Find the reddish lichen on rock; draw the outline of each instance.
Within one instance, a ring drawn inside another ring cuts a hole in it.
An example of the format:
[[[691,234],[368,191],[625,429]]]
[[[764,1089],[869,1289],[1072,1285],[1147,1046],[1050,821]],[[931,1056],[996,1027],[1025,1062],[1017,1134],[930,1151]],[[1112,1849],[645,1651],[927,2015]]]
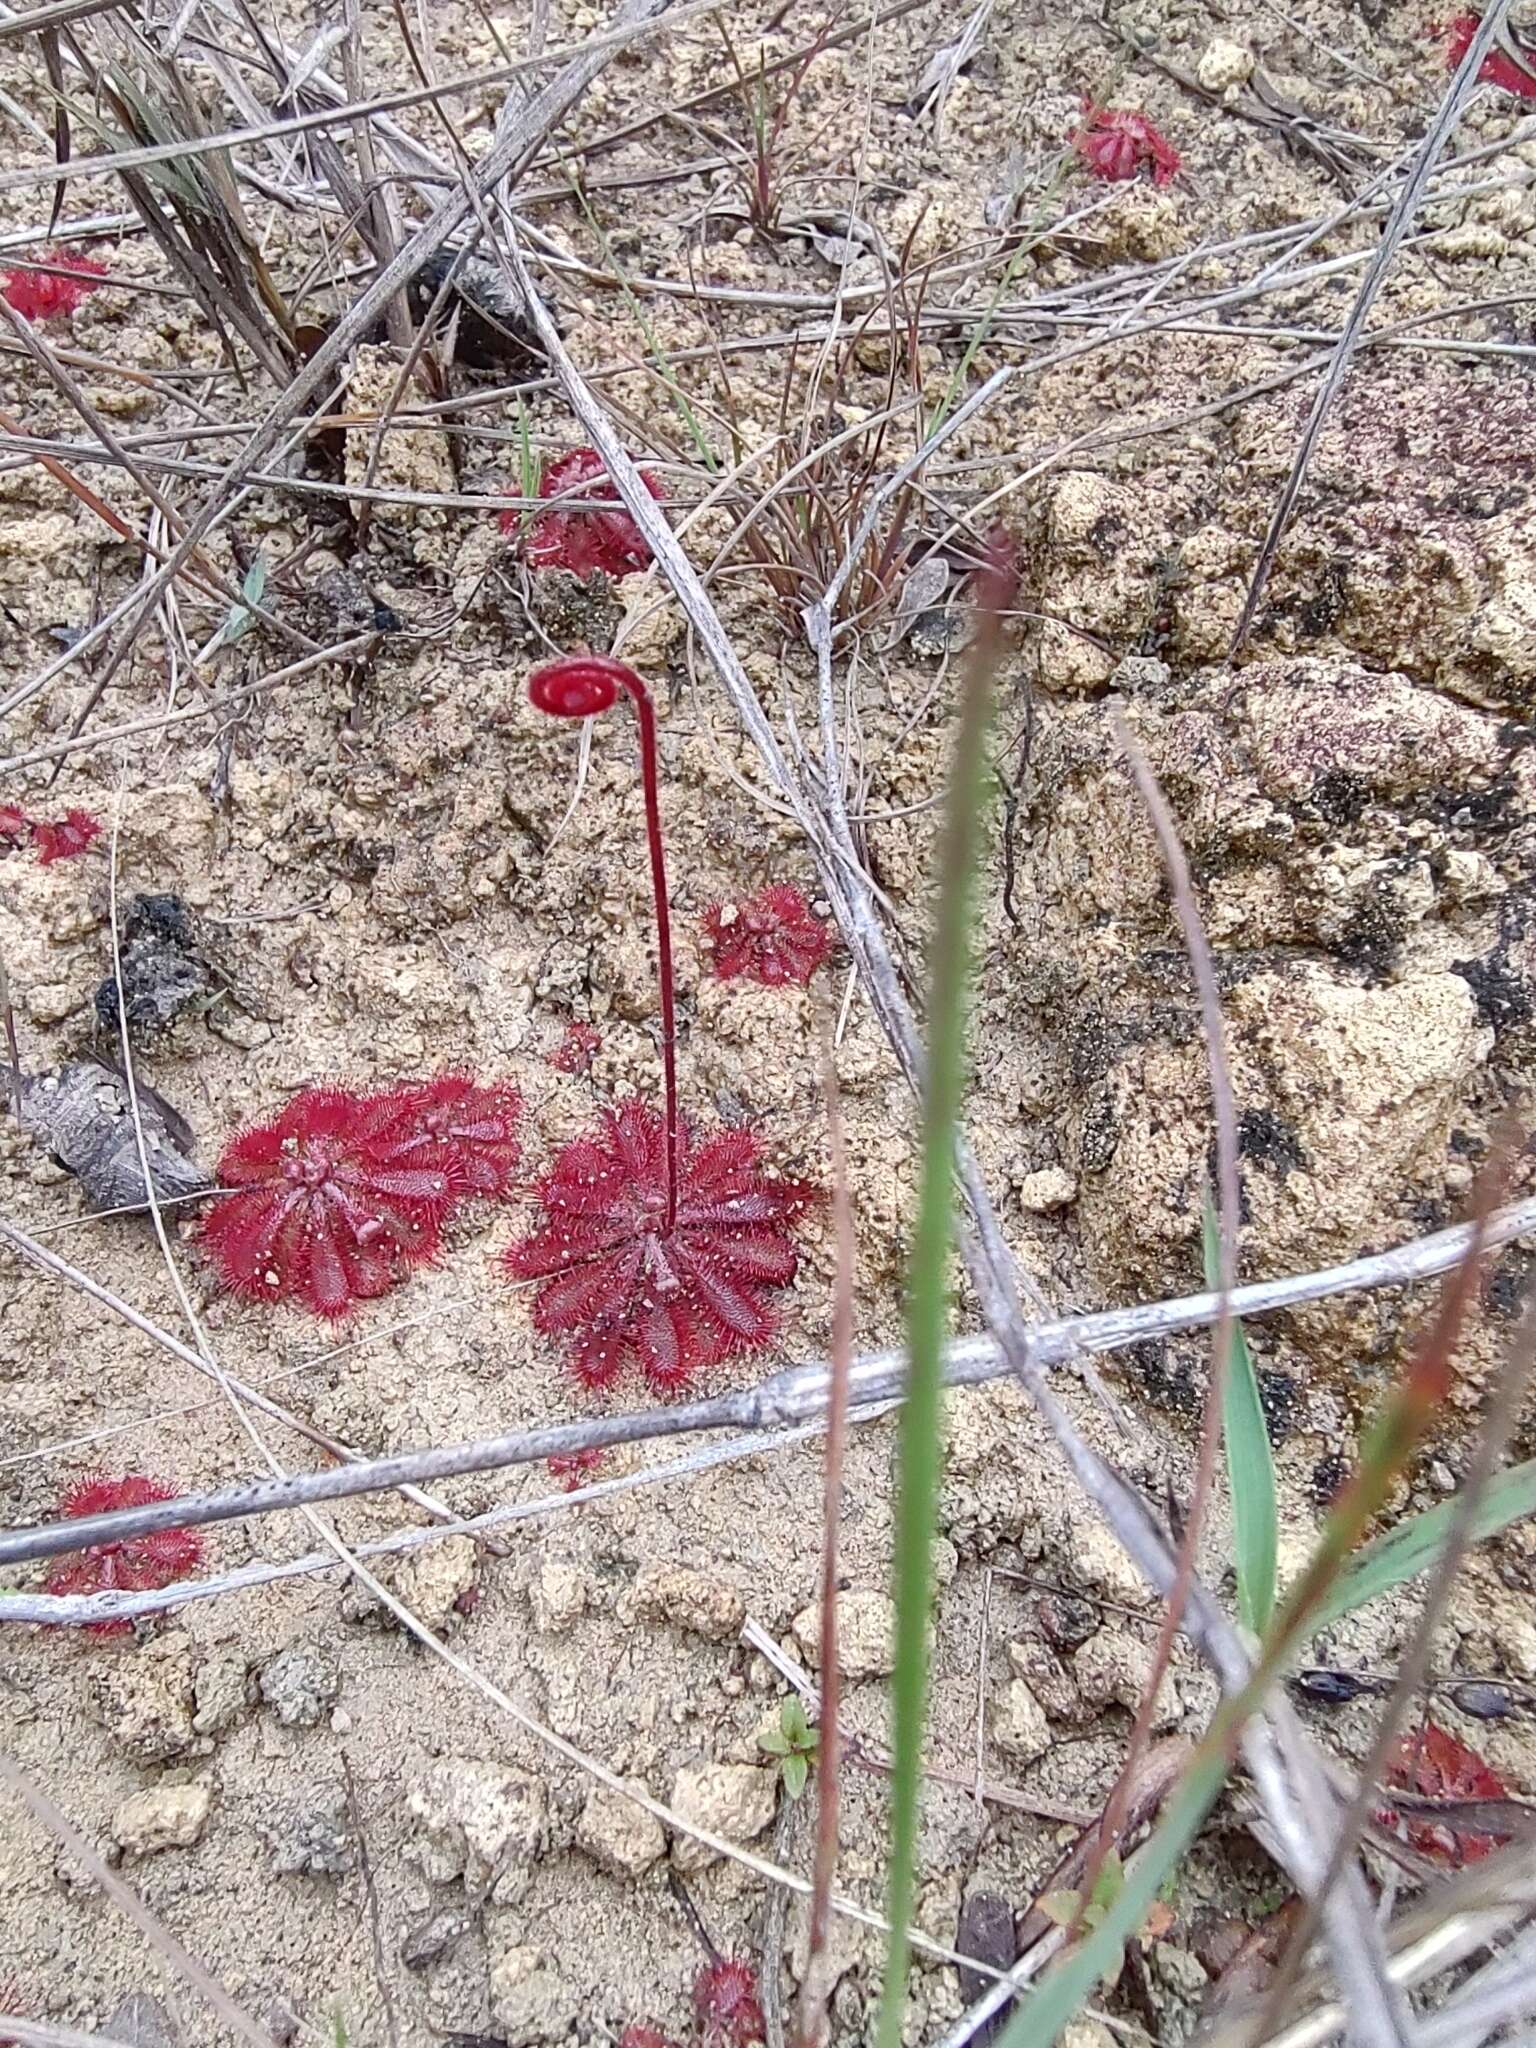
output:
[[[599,571],[615,579],[648,567],[653,553],[636,521],[623,507],[602,459],[595,449],[581,447],[547,464],[540,479],[539,494],[542,501],[558,501],[536,515],[523,549],[523,559],[535,569],[559,568],[585,579]],[[502,515],[502,530],[512,537],[518,533],[523,514],[511,510]],[[642,471],[640,480],[653,498],[662,503],[664,491],[654,478]]]
[[[187,1575],[201,1561],[204,1541],[196,1529],[174,1528],[94,1545],[80,1552],[67,1554],[53,1565],[44,1586],[50,1595],[88,1595],[102,1592],[158,1590]],[[72,1519],[146,1506],[179,1498],[177,1490],[143,1474],[113,1478],[96,1475],[75,1486],[60,1503],[62,1516]],[[89,1632],[104,1636],[130,1632],[133,1624],[125,1617],[84,1623]]]
[[[542,1279],[533,1318],[540,1332],[570,1338],[570,1370],[584,1386],[606,1388],[632,1363],[659,1393],[686,1387],[700,1369],[769,1344],[779,1325],[768,1296],[793,1281],[799,1257],[786,1229],[818,1197],[809,1183],[772,1177],[760,1164],[758,1140],[749,1129],[727,1130],[698,1141],[685,1123],[679,1132],[675,1214],[669,1226],[665,1118],[636,1098],[606,1112],[599,1129],[567,1144],[537,1188],[545,1223],[504,1255],[505,1271],[514,1280]]]
[[[1085,99],[1083,107],[1084,120],[1071,139],[1077,153],[1092,174],[1111,183],[1133,179],[1144,169],[1150,169],[1155,185],[1168,184],[1182,169],[1179,155],[1146,115],[1136,110],[1104,107]]]
[[[716,975],[723,980],[747,978],[769,987],[807,984],[826,957],[831,943],[827,928],[817,920],[799,889],[779,883],[741,901],[713,903],[706,912],[705,927]]]

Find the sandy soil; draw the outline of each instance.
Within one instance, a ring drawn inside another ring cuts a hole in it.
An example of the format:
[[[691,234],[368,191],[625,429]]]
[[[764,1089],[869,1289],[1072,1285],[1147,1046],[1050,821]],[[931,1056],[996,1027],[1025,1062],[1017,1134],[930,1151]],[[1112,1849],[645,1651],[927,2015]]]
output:
[[[1259,545],[1316,381],[1278,382],[1338,329],[1359,264],[1235,309],[1217,331],[1169,331],[1029,369],[1080,335],[1070,323],[1002,322],[961,378],[1019,364],[1016,380],[948,448],[927,482],[938,521],[1008,483],[1027,585],[997,721],[1010,797],[988,859],[970,1132],[1017,1256],[1054,1304],[1094,1306],[1197,1286],[1209,1084],[1187,975],[1149,831],[1108,732],[1117,691],[1184,834],[1218,955],[1242,1113],[1246,1275],[1278,1274],[1377,1249],[1455,1217],[1487,1148],[1490,1126],[1530,1077],[1536,930],[1536,546],[1528,362],[1489,351],[1383,346],[1361,356],[1309,475],[1244,660],[1223,666]],[[385,504],[364,524],[342,496],[260,488],[211,557],[238,579],[256,552],[272,565],[268,601],[318,638],[355,630],[338,609],[336,571],[397,615],[362,669],[313,673],[205,721],[42,765],[0,783],[0,798],[51,814],[80,804],[116,836],[119,897],[172,890],[189,906],[217,998],[141,1049],[145,1076],[186,1118],[210,1164],[239,1125],[319,1079],[362,1083],[462,1066],[522,1088],[531,1168],[590,1123],[599,1102],[657,1087],[652,924],[629,732],[612,720],[595,732],[584,780],[571,731],[540,722],[524,703],[528,662],[548,646],[608,640],[622,621],[663,713],[685,1090],[701,1119],[752,1122],[785,1170],[826,1175],[816,1012],[845,992],[836,957],[808,994],[722,985],[710,973],[701,918],[709,902],[789,879],[815,896],[810,857],[765,799],[761,769],[675,612],[649,583],[530,588],[492,516]],[[711,1940],[741,1953],[781,1942],[787,1996],[804,1964],[799,1908],[770,1912],[752,1872],[668,1841],[422,1649],[337,1571],[187,1608],[169,1623],[107,1640],[9,1628],[0,1643],[4,1744],[277,2041],[610,2040],[632,2020],[685,2037],[699,1938],[668,1885],[680,1874]],[[955,26],[932,9],[888,23],[868,49],[825,52],[784,128],[789,216],[841,204],[858,163],[867,219],[911,265],[932,264],[954,326],[927,331],[916,365],[930,409],[1006,270],[1009,304],[1180,258],[1178,290],[1215,289],[1231,274],[1209,251],[1330,213],[1421,132],[1444,77],[1417,5],[1290,13],[1136,0],[1111,16],[1178,73],[1126,56],[1089,13],[999,0],[941,129],[906,109],[929,60]],[[745,1458],[514,1526],[503,1555],[456,1540],[418,1552],[393,1582],[525,1716],[654,1796],[710,1812],[760,1853],[809,1869],[809,1818],[780,1795],[756,1736],[777,1720],[783,1676],[737,1638],[749,1617],[800,1660],[820,1550],[820,1458],[814,1443]],[[1023,1904],[1114,1776],[1154,1630],[1141,1586],[1071,1496],[1041,1427],[1004,1386],[955,1397],[938,1545],[933,1762],[925,1808],[922,1925],[952,1944],[962,1898],[975,1889]],[[713,336],[771,338],[825,305],[835,264],[802,232],[755,234],[739,178],[680,169],[741,145],[739,104],[671,120],[596,158],[588,208],[547,197],[528,209],[552,247],[633,287],[550,275],[570,345],[589,366],[672,355],[702,430],[726,463],[806,406],[812,352],[772,342],[731,359],[729,391],[703,351]],[[577,1393],[494,1258],[530,1207],[467,1210],[442,1260],[336,1335],[220,1296],[188,1237],[176,1245],[182,1279],[223,1364],[372,1453],[452,1442],[596,1405]],[[223,1397],[79,1293],[6,1260],[0,1289],[0,1520],[50,1515],[88,1469],[150,1471],[202,1492],[261,1468]],[[175,2041],[228,2039],[48,1835],[10,1809],[0,1834],[0,1976],[40,2015],[98,2027],[136,1992],[162,2003]],[[1384,288],[1375,323],[1419,335],[1530,342],[1533,141],[1503,146],[1519,110],[1484,94],[1457,138],[1486,189],[1431,212]],[[1363,1416],[1402,1357],[1424,1294],[1380,1295],[1253,1328],[1284,1490],[1286,1569],[1303,1556]],[[955,668],[924,634],[871,629],[846,690],[871,867],[918,948]],[[112,967],[106,844],[49,867],[0,851],[0,918],[24,1064],[33,1074],[98,1047],[93,997]],[[141,573],[136,554],[25,459],[0,470],[0,681],[13,688]],[[184,399],[120,372],[218,368],[218,342],[160,257],[126,234],[110,251],[114,287],[74,317],[90,402],[124,435],[158,433],[198,462],[235,444],[201,439]],[[915,1116],[893,1058],[861,998],[838,1042],[858,1222],[861,1347],[898,1340],[902,1256],[915,1185]],[[10,1121],[0,1125],[6,1213],[170,1331],[184,1328],[153,1233],[139,1220],[90,1220],[77,1185]],[[1185,1484],[1208,1357],[1198,1341],[1139,1347],[1108,1375],[1132,1428],[1065,1388],[1085,1430],[1159,1501]],[[1233,1806],[1177,1894],[1127,2019],[1177,2039],[1205,1972],[1190,1947],[1203,1916],[1252,1915],[1284,1894]],[[843,1532],[856,1667],[848,1717],[872,1748],[883,1725],[893,1428],[859,1431],[850,1453]],[[461,415],[476,431],[346,429],[345,482],[444,493],[517,489],[519,409],[511,400]],[[1436,1675],[1477,1674],[1536,1701],[1531,1531],[1493,1543],[1468,1570],[1437,1650]],[[720,82],[719,35],[702,18],[614,64],[564,132],[575,142]],[[1527,1257],[1503,1255],[1460,1360],[1444,1428],[1402,1489],[1399,1511],[1455,1487],[1466,1417],[1507,1350]],[[1094,184],[1055,165],[1084,92],[1146,110],[1184,155],[1169,187]],[[739,559],[714,582],[756,682],[781,720],[815,723],[805,656]],[[709,487],[665,383],[641,369],[602,386],[678,505]],[[158,618],[93,715],[122,722],[194,701]],[[826,1224],[808,1224],[775,1364],[824,1354],[830,1291]],[[841,1885],[877,1909],[882,1894],[884,1779],[850,1769]],[[1254,70],[1314,119],[1375,151],[1338,174],[1251,119]],[[889,344],[869,336],[814,402],[817,432],[853,426],[886,403]],[[434,20],[435,63],[447,75],[524,46],[526,10]],[[879,1946],[857,1925],[838,1933],[834,2029],[860,2040],[873,2017]],[[1339,1626],[1318,1659],[1390,1672],[1410,1611],[1398,1602]],[[1433,1704],[1518,1790],[1536,1791],[1529,1719],[1486,1724]],[[8,751],[62,738],[91,689],[78,668],[18,708]],[[33,367],[7,357],[4,404],[30,432],[78,438],[79,423]],[[16,107],[47,118],[41,65],[5,47],[8,162],[47,161]],[[316,255],[314,219],[246,195],[285,289]],[[229,1525],[210,1546],[218,1567],[313,1548],[313,1531],[274,1522]],[[926,2039],[963,2008],[955,1971],[919,1964],[911,2038]],[[543,1471],[448,1483],[457,1511],[544,1495]],[[369,86],[411,77],[385,6],[367,5]],[[211,664],[221,693],[293,656],[247,634]],[[1199,1728],[1211,1681],[1182,1656],[1161,1724]],[[348,1505],[333,1518],[349,1541],[420,1518],[398,1498]],[[393,358],[358,351],[344,403],[369,415],[391,389]],[[212,419],[251,421],[270,387],[211,381],[201,402]],[[546,391],[521,415],[539,451],[573,445],[570,419]],[[592,1024],[603,1049],[586,1077],[549,1064],[569,1020]],[[1340,1755],[1359,1754],[1372,1703],[1312,1713]],[[1359,257],[1375,227],[1352,219],[1319,241],[1319,257]],[[763,46],[772,56],[810,41],[818,18],[797,7]],[[731,534],[723,511],[706,514],[688,545],[702,568]],[[118,209],[102,180],[72,185],[66,218]],[[472,155],[487,145],[499,89],[465,107]],[[89,474],[131,521],[134,485],[107,468]],[[272,1453],[295,1468],[314,1453],[264,1424]],[[185,1838],[156,1850],[139,1794]],[[41,218],[36,192],[6,195],[18,230]],[[592,9],[558,8],[553,37],[595,23]],[[442,132],[422,109],[399,118],[434,149]],[[744,65],[758,44],[755,18],[732,29]],[[187,640],[219,623],[184,600]],[[1206,1548],[1220,1583],[1225,1509]]]

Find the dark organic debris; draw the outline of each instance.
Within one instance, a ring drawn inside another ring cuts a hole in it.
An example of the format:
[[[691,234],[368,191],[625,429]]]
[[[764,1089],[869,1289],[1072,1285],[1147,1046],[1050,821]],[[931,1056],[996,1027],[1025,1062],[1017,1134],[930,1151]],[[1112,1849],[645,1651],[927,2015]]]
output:
[[[166,1031],[185,1011],[209,1005],[220,980],[201,953],[185,904],[178,895],[141,893],[133,897],[122,927],[120,950],[122,988],[129,1031],[134,1040]],[[119,981],[110,975],[98,987],[93,1004],[100,1027],[115,1038],[119,1028]]]
[[[445,319],[457,313],[454,359],[467,368],[485,370],[540,367],[545,359],[538,337],[510,280],[497,264],[470,255],[458,263],[445,305]],[[408,289],[412,318],[423,322],[460,252],[451,247],[439,250],[419,271]]]
[[[1348,1704],[1363,1696],[1377,1693],[1381,1689],[1374,1681],[1342,1670],[1320,1667],[1305,1669],[1295,1674],[1290,1681],[1293,1690],[1304,1699],[1317,1704],[1330,1705]]]
[[[1509,1686],[1494,1681],[1468,1680],[1447,1688],[1447,1695],[1459,1710],[1475,1718],[1487,1720],[1502,1719],[1514,1712],[1516,1703]]]
[[[93,1207],[104,1210],[144,1204],[146,1191],[129,1091],[123,1077],[96,1061],[84,1060],[67,1064],[58,1072],[23,1078],[21,1086],[21,1122],[80,1183]],[[176,1200],[204,1190],[210,1183],[192,1158],[192,1135],[182,1118],[151,1089],[140,1083],[137,1089],[150,1182],[160,1200]]]

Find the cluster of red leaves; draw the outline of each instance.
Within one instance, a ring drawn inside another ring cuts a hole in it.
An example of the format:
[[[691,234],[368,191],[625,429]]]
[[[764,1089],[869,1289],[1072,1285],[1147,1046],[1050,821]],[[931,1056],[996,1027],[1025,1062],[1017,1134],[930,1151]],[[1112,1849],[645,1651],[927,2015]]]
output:
[[[765,2025],[754,1972],[746,1959],[717,1955],[699,1971],[693,1989],[693,2004],[702,2048],[751,2048],[765,2039]],[[677,2044],[652,2025],[632,2024],[622,2031],[619,2048],[679,2048]]]
[[[86,1595],[112,1590],[134,1591],[157,1590],[186,1575],[203,1557],[203,1540],[197,1529],[175,1528],[92,1546],[79,1553],[67,1554],[54,1565],[44,1584],[51,1595]],[[61,1514],[70,1519],[150,1505],[178,1498],[177,1490],[142,1474],[117,1478],[94,1476],[75,1486],[61,1502]],[[85,1623],[89,1632],[104,1636],[130,1633],[133,1625],[126,1617]]]
[[[1403,1734],[1385,1776],[1385,1785],[1429,1798],[1462,1801],[1506,1799],[1507,1787],[1480,1756],[1438,1723],[1426,1721],[1420,1729]],[[1507,1834],[1457,1825],[1425,1814],[1402,1813],[1385,1805],[1375,1815],[1380,1825],[1394,1829],[1401,1825],[1406,1840],[1418,1853],[1445,1867],[1457,1869],[1485,1857],[1509,1839]]]
[[[569,1363],[576,1380],[591,1388],[607,1387],[633,1362],[653,1389],[666,1394],[687,1385],[699,1369],[767,1345],[778,1325],[767,1295],[793,1281],[799,1257],[786,1229],[816,1197],[809,1183],[770,1177],[760,1164],[758,1140],[747,1128],[722,1131],[700,1142],[685,1125],[679,1133],[675,1215],[667,1225],[667,1141],[664,1117],[636,1098],[605,1114],[598,1130],[566,1144],[536,1190],[546,1218],[542,1228],[509,1248],[503,1261],[509,1278],[542,1280],[533,1316],[541,1333],[570,1337]]]
[[[565,1492],[575,1492],[601,1469],[607,1454],[600,1447],[590,1446],[570,1454],[552,1456],[547,1462],[547,1468],[552,1478],[560,1480]]]
[[[201,1240],[229,1289],[241,1296],[270,1302],[293,1301],[329,1319],[347,1315],[358,1301],[383,1295],[409,1270],[438,1254],[444,1221],[465,1199],[506,1197],[521,1153],[516,1134],[522,1101],[514,1089],[450,1074],[363,1094],[335,1086],[304,1089],[275,1119],[242,1132],[218,1162],[218,1181],[234,1191],[212,1205],[202,1225]]]
[[[781,884],[769,886],[753,897],[734,903],[716,903],[706,910],[705,927],[716,975],[723,980],[747,978],[770,987],[808,983],[827,955],[831,942],[826,927],[816,919],[804,897],[795,887]]]
[[[1489,51],[1479,70],[1479,79],[1521,97],[1536,99],[1536,56],[1527,64],[1506,48],[1498,47]],[[1431,32],[1445,36],[1447,68],[1453,70],[1460,65],[1481,25],[1481,17],[1470,11],[1455,17],[1443,30],[1436,28]]]
[[[61,821],[33,820],[16,805],[0,805],[0,844],[18,846],[30,841],[36,849],[40,865],[83,854],[104,830],[101,821],[84,809],[71,809]]]
[[[561,500],[536,516],[522,551],[525,561],[534,569],[562,568],[585,580],[598,571],[616,579],[649,566],[653,554],[640,529],[623,506],[600,455],[593,448],[579,448],[545,466],[538,489],[541,501]],[[515,537],[523,514],[510,510],[502,515],[502,531]],[[643,471],[640,478],[653,499],[664,502],[662,487]]]
[[[108,273],[105,265],[92,257],[55,250],[45,251],[41,260],[55,268],[51,270],[15,269],[6,273],[0,290],[10,307],[32,322],[64,318],[72,314],[85,298],[100,288]]]
[[[1115,182],[1133,179],[1145,168],[1150,168],[1155,185],[1167,185],[1181,170],[1181,158],[1147,116],[1140,111],[1103,107],[1086,98],[1083,104],[1083,122],[1071,138],[1072,145],[1090,172],[1103,180]]]
[[[591,1026],[576,1019],[569,1019],[566,1024],[562,1041],[547,1055],[547,1064],[558,1072],[573,1076],[587,1074],[602,1045],[601,1035]]]

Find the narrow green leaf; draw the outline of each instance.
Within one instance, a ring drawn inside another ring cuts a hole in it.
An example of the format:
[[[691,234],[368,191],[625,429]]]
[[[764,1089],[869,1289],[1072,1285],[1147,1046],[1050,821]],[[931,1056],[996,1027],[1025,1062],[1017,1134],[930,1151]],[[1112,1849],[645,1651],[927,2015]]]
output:
[[[986,813],[986,738],[1005,584],[1012,590],[1011,570],[998,558],[984,575],[987,595],[963,686],[947,791],[928,971],[928,1045],[922,1109],[921,1172],[917,1216],[907,1274],[907,1388],[900,1424],[899,1481],[893,1578],[897,1618],[895,1667],[891,1690],[893,1741],[891,1840],[887,1912],[891,1928],[877,2038],[880,2048],[901,2048],[915,1891],[923,1744],[928,1692],[928,1641],[933,1572],[932,1550],[942,1451],[941,1355],[950,1312],[955,1134],[964,1088],[967,995],[972,949],[973,887]]]
[[[1256,1636],[1262,1636],[1270,1624],[1276,1598],[1278,1562],[1278,1512],[1275,1468],[1253,1361],[1241,1323],[1235,1321],[1223,1409],[1223,1431],[1233,1520],[1234,1558],[1241,1621]],[[1203,1204],[1203,1249],[1206,1286],[1215,1289],[1219,1276],[1218,1227],[1208,1188]]]
[[[1307,1622],[1309,1636],[1417,1576],[1436,1561],[1447,1539],[1456,1510],[1456,1501],[1447,1500],[1400,1523],[1391,1531],[1365,1545],[1339,1575]],[[1536,1460],[1531,1460],[1501,1472],[1489,1483],[1472,1525],[1472,1540],[1483,1540],[1536,1512]]]
[[[1066,1954],[1021,2001],[1000,2039],[999,2048],[1048,2048],[1103,1980],[1114,1976],[1126,1941],[1137,1933],[1161,1888],[1194,1839],[1224,1785],[1228,1767],[1222,1753],[1197,1758],[1182,1781],[1159,1828],[1139,1854],[1114,1901],[1093,1933]]]

